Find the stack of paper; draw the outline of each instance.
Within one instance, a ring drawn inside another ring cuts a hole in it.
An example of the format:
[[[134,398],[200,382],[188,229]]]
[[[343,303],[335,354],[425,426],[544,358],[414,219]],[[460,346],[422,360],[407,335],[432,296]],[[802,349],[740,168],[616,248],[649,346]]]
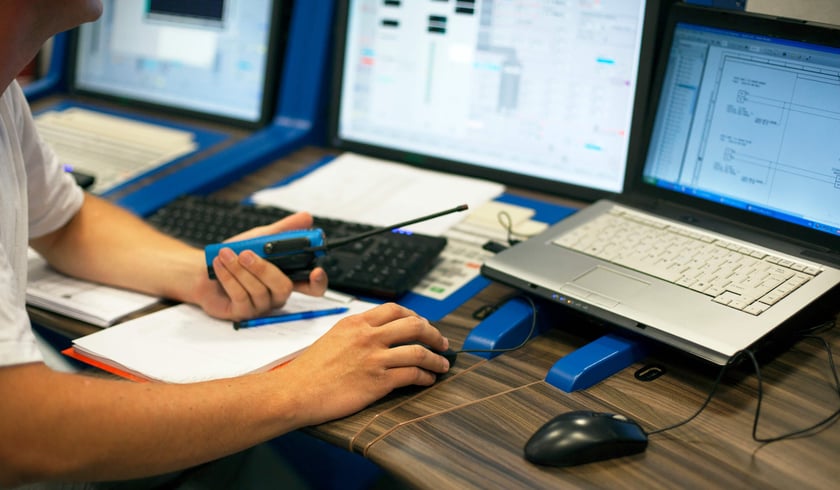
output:
[[[286,306],[273,314],[320,310],[342,306],[349,307],[346,313],[235,330],[232,322],[211,318],[195,306],[183,304],[167,308],[75,340],[66,354],[131,379],[185,383],[232,377],[271,369],[294,358],[345,316],[365,311],[376,304],[331,294],[324,297],[312,297],[294,292]]]
[[[129,315],[157,303],[159,298],[135,292],[106,286],[69,277],[50,268],[44,259],[30,248],[28,259],[28,277],[26,300],[28,304],[80,320],[101,327],[108,327]]]

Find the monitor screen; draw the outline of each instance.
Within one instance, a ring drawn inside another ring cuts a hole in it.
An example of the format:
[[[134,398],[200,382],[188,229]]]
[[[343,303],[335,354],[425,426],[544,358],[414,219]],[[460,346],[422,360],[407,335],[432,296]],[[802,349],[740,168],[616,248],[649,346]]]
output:
[[[645,181],[658,187],[835,235],[840,235],[840,209],[836,206],[840,184],[840,158],[840,43],[825,45],[771,36],[764,32],[739,31],[682,23],[676,26],[644,171]]]
[[[270,0],[221,0],[197,2],[182,2],[171,0],[104,0],[104,13],[97,22],[82,25],[77,32],[74,52],[72,84],[74,90],[170,108],[251,125],[266,123],[272,113],[282,29],[281,2]]]
[[[338,15],[336,81],[330,135],[336,147],[541,190],[585,199],[623,191],[634,123],[643,108],[652,37],[658,13],[658,2],[639,0],[583,0],[565,3],[552,0],[419,1],[397,0],[352,0],[341,2]]]

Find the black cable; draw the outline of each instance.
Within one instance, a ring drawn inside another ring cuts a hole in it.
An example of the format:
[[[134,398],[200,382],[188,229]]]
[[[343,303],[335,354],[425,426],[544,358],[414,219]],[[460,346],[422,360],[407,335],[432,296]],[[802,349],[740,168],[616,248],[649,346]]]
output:
[[[703,403],[694,414],[683,420],[674,424],[673,425],[647,432],[648,435],[651,435],[671,430],[686,424],[696,418],[709,404],[714,396],[727,369],[738,360],[743,353],[743,351],[739,351],[730,358],[724,366],[720,370],[707,397]]]
[[[508,212],[504,211],[500,211],[497,215],[497,220],[502,227],[506,230],[507,234],[507,243],[512,246],[520,241],[513,238],[514,233],[513,230],[513,223],[512,218]]]
[[[747,351],[756,372],[758,382],[757,395],[757,402],[752,432],[752,436],[755,441],[763,443],[770,443],[803,435],[817,430],[830,423],[840,415],[840,408],[827,417],[811,426],[793,431],[779,436],[768,438],[761,438],[757,435],[761,404],[763,399],[762,380],[760,373],[760,368],[757,359],[751,351]],[[835,389],[840,396],[840,383],[830,346],[826,340],[820,337],[809,335],[804,338],[815,339],[821,342],[827,353],[829,366],[835,382]]]
[[[679,427],[688,423],[698,416],[709,404],[714,396],[727,369],[734,364],[743,356],[748,356],[753,364],[757,379],[757,401],[752,431],[752,437],[755,441],[766,444],[796,437],[816,431],[831,423],[840,416],[840,408],[822,420],[808,427],[770,438],[762,438],[757,436],[761,405],[763,398],[763,382],[760,367],[754,353],[749,348],[735,353],[720,370],[706,399],[695,413],[682,421],[666,427],[647,432],[648,435],[658,434]],[[802,331],[803,337],[820,341],[827,353],[829,369],[834,379],[836,392],[840,397],[840,381],[830,344],[824,338],[810,334],[816,332],[829,330],[835,326],[835,322],[831,320]]]

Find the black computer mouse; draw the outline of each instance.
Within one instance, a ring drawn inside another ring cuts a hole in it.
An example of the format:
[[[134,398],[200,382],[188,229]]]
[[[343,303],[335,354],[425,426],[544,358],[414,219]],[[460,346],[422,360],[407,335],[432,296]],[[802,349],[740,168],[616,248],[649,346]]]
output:
[[[555,466],[572,466],[639,453],[647,448],[648,436],[637,423],[621,415],[587,411],[572,411],[560,415],[547,422],[534,433],[526,444],[524,450],[525,458],[532,463]]]
[[[454,366],[457,359],[458,352],[450,348],[444,351],[433,351],[436,353],[444,357],[449,361],[450,367]]]
[[[458,356],[458,352],[450,348],[443,351],[434,350],[423,344],[415,343],[408,344],[397,344],[391,347],[395,347],[401,345],[413,345],[415,344],[422,345],[436,354],[441,355],[449,361],[450,367],[454,366]]]

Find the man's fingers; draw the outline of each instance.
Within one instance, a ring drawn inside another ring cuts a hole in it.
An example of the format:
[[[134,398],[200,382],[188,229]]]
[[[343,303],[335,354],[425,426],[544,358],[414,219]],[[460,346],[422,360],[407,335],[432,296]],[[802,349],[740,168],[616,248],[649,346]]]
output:
[[[297,212],[280,220],[262,226],[256,227],[238,234],[225,240],[226,243],[260,237],[261,236],[270,235],[287,231],[311,228],[313,224],[313,218],[308,212]]]

